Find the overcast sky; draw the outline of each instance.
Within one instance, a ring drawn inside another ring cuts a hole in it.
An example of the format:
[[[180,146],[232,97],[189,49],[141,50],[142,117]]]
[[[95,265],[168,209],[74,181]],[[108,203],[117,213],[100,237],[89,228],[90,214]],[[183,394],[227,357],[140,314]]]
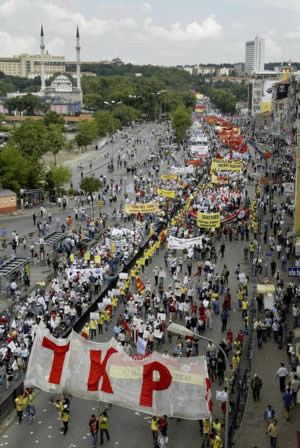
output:
[[[1,46],[0,56],[11,56],[24,52],[39,53],[39,43],[40,23],[44,25],[46,49],[53,55],[64,55],[69,60],[75,60],[75,39],[76,25],[79,25],[81,37],[81,60],[101,60],[119,57],[126,62],[142,64],[155,64],[168,65],[231,62],[244,61],[245,41],[253,39],[257,35],[266,39],[266,62],[287,60],[300,61],[300,0],[111,0],[0,0],[0,21],[1,25],[0,38]]]

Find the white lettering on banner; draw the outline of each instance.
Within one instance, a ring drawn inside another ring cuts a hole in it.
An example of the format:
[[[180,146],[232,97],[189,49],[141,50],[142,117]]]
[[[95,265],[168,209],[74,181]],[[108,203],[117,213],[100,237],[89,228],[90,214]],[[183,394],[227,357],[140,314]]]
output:
[[[171,251],[171,249],[175,249],[179,250],[188,249],[196,245],[199,245],[201,249],[202,247],[202,237],[200,237],[189,239],[181,239],[171,236],[168,239],[168,247]]]
[[[79,398],[106,402],[154,415],[166,415],[173,417],[196,420],[206,418],[210,416],[211,403],[209,399],[209,382],[206,362],[204,357],[182,358],[167,358],[160,354],[155,352],[148,356],[138,360],[134,360],[126,354],[121,346],[113,339],[106,343],[97,343],[86,340],[74,332],[66,339],[55,339],[42,324],[38,329],[30,357],[26,377],[25,384],[37,387],[48,392],[62,393],[63,391]]]

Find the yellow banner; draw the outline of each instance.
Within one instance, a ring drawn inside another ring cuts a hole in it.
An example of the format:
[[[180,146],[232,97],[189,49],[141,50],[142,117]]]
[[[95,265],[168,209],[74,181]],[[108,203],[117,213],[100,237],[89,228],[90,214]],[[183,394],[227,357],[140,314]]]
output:
[[[125,204],[125,212],[128,214],[135,214],[142,213],[140,214],[147,213],[153,213],[158,211],[159,210],[159,206],[158,203],[154,202],[150,203],[140,204]]]
[[[157,191],[158,195],[159,195],[169,198],[175,198],[176,194],[176,192],[174,191],[167,190],[161,189],[157,189]]]
[[[170,174],[168,175],[161,175],[161,179],[164,181],[171,180],[175,180],[177,179],[177,175],[175,174]]]
[[[214,174],[212,174],[211,178],[211,182],[214,184],[228,184],[228,177],[224,176],[217,176]]]
[[[242,161],[236,161],[229,159],[218,159],[214,158],[213,160],[212,158],[211,169],[211,173],[216,171],[218,172],[223,171],[234,172],[238,172],[242,171],[243,165]]]
[[[197,226],[201,228],[215,229],[220,227],[220,212],[214,213],[207,213],[197,212]]]

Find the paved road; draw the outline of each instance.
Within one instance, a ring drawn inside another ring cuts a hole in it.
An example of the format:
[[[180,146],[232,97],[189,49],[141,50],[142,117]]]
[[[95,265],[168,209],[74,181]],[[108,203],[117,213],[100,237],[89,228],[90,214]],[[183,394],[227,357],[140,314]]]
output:
[[[113,143],[106,144],[101,150],[88,152],[81,155],[78,160],[70,160],[65,163],[72,169],[72,179],[75,188],[79,186],[81,176],[78,164],[80,160],[86,168],[83,170],[85,176],[93,174],[98,178],[101,174],[106,176],[108,181],[112,178],[117,184],[121,178],[127,178],[127,184],[132,183],[133,179],[131,175],[127,175],[125,168],[118,168],[116,162],[114,173],[107,173],[107,164],[112,156],[116,161],[118,149],[122,151],[125,140],[121,138],[119,133]],[[0,229],[6,227],[8,239],[11,239],[11,232],[16,231],[20,237],[26,236],[27,244],[25,251],[21,243],[17,249],[17,257],[26,257],[30,256],[29,246],[38,240],[38,230],[33,224],[32,214],[33,210],[25,209],[22,215],[10,216],[0,216]],[[133,162],[140,162],[148,158],[151,150],[155,149],[156,138],[152,136],[152,129],[156,134],[162,130],[162,126],[157,123],[152,123],[144,125],[137,125],[134,131],[134,135],[142,139],[142,144],[137,145],[137,153]],[[65,210],[52,205],[45,204],[46,210],[52,213],[52,223],[50,226],[49,232],[57,230],[56,221],[56,217],[60,217],[60,226],[70,214],[74,218],[74,200],[70,202]],[[9,243],[5,249],[0,244],[0,258],[6,260],[10,258],[13,252]],[[31,267],[33,273],[32,277],[34,284],[39,278],[41,273],[45,275],[45,268],[38,266],[36,270],[37,274],[34,274],[34,266]],[[0,305],[0,311],[10,304],[6,294],[0,293],[1,302]],[[101,212],[106,214],[111,218],[112,208],[108,200],[105,206],[101,207]],[[118,209],[119,201],[125,197],[123,195],[119,195],[114,207]],[[40,218],[40,208],[36,208],[37,220]],[[93,170],[90,170],[89,165],[86,161],[92,161]],[[95,216],[98,212],[98,206],[95,204]],[[109,153],[109,158],[105,158],[105,153]],[[146,172],[147,168],[143,168],[142,173]],[[164,164],[160,168],[164,170]],[[85,208],[90,211],[89,207]]]
[[[66,436],[62,436],[59,431],[60,425],[55,407],[50,403],[48,394],[39,391],[36,401],[37,414],[34,424],[30,426],[26,418],[20,427],[14,420],[11,425],[0,437],[0,447],[2,443],[12,447],[21,446],[25,448],[35,446],[51,447],[55,444],[61,448],[82,447],[88,447],[92,445],[87,423],[91,413],[104,410],[104,404],[74,399],[71,405],[70,430]],[[143,444],[150,447],[152,443],[149,416],[114,406],[109,410],[111,441],[105,444],[109,447],[120,445],[124,447],[139,448]],[[200,444],[198,421],[179,421],[175,420],[170,421],[169,430],[169,446],[183,446]],[[234,273],[234,269],[237,263],[241,263],[241,270],[248,274],[249,266],[241,261],[243,257],[243,248],[246,242],[233,241],[226,250],[224,259],[218,259],[216,271],[220,273],[225,262],[231,273],[228,286],[234,291],[237,283]],[[241,318],[236,297],[233,293],[232,310],[228,326],[236,334],[241,327]],[[145,268],[145,272],[141,278],[145,282],[149,279],[153,282],[153,266],[164,266],[164,251],[160,251],[159,255],[153,259],[152,264]],[[206,335],[211,337],[220,342],[222,337],[220,317],[213,316],[213,329],[206,331]],[[108,340],[112,335],[113,322],[112,322],[109,332],[97,340]],[[215,401],[214,410],[214,416],[221,416],[219,402]],[[167,343],[162,349],[171,352],[174,348],[174,342],[170,347]],[[199,346],[202,353],[206,353],[206,344],[204,343]],[[218,386],[213,383],[213,396]],[[171,282],[170,275],[165,282]],[[250,191],[250,196],[254,194]]]

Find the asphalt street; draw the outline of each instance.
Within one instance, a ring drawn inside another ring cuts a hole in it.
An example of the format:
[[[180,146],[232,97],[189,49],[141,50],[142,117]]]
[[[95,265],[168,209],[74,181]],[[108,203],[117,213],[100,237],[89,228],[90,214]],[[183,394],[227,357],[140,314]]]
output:
[[[32,425],[25,419],[20,427],[14,419],[10,420],[10,424],[0,437],[0,446],[4,446],[30,448],[34,446],[40,446],[47,448],[56,445],[63,448],[88,447],[93,444],[89,432],[88,421],[92,413],[98,413],[106,408],[104,404],[76,399],[72,399],[69,431],[66,436],[60,435],[60,424],[55,406],[49,402],[49,395],[43,392],[38,392],[36,399],[37,414]],[[118,446],[134,448],[138,448],[142,445],[152,446],[152,438],[150,426],[150,416],[115,406],[109,410],[109,427],[111,438],[110,442],[105,442],[106,447]],[[241,315],[235,293],[237,282],[234,272],[237,263],[241,263],[241,270],[249,275],[249,265],[243,262],[243,249],[247,242],[237,241],[232,241],[229,248],[227,243],[224,259],[218,258],[216,272],[221,273],[225,262],[231,273],[229,280],[229,287],[233,293],[232,310],[227,327],[232,329],[234,336],[242,327]],[[200,442],[199,425],[197,421],[187,421],[174,419],[169,422],[169,446],[198,446]],[[163,250],[153,260],[151,265],[145,267],[145,271],[141,278],[145,282],[149,279],[154,287],[153,270],[155,266],[164,266]],[[205,335],[214,339],[218,342],[222,340],[221,321],[218,316],[213,316],[213,329],[206,331]],[[213,412],[214,416],[221,417],[220,406],[221,402],[214,400],[214,407]],[[108,333],[96,339],[99,341],[108,340],[112,335],[113,322]],[[167,350],[170,354],[175,346],[175,338],[171,345],[165,344],[160,350]],[[200,343],[200,353],[206,353],[206,343]],[[213,383],[212,388],[214,399],[216,390],[220,388],[217,384]],[[169,273],[166,280],[167,285],[172,281]],[[249,189],[249,196],[253,195],[253,185]],[[1,427],[5,429],[5,421]],[[31,215],[28,219],[30,225]],[[183,269],[182,277],[186,270]],[[151,132],[149,127],[146,131]],[[219,244],[217,242],[217,252]],[[119,311],[123,311],[122,306]]]
[[[82,154],[76,159],[66,161],[65,165],[69,166],[72,170],[72,180],[74,188],[79,187],[81,176],[83,170],[84,176],[95,175],[95,177],[106,176],[107,180],[113,179],[114,183],[118,183],[122,177],[125,186],[133,182],[133,178],[131,174],[128,175],[124,167],[118,168],[115,162],[115,170],[111,173],[108,172],[107,165],[112,157],[116,162],[118,150],[122,153],[122,147],[125,143],[125,139],[121,138],[121,134],[116,134],[113,143],[109,142],[97,151],[90,151]],[[7,231],[7,237],[10,241],[12,231],[16,231],[21,238],[25,236],[27,243],[27,248],[24,250],[22,243],[17,247],[17,257],[26,257],[30,256],[30,245],[38,241],[39,239],[37,227],[33,225],[33,210],[37,215],[37,220],[40,219],[40,206],[33,209],[26,209],[19,215],[4,216],[0,215],[0,227],[1,231],[4,227]],[[133,136],[137,136],[142,140],[142,144],[137,145],[137,154],[132,162],[140,162],[148,158],[151,151],[155,149],[156,139],[152,135],[152,129],[156,135],[162,129],[160,125],[156,123],[136,125]],[[43,204],[47,211],[52,213],[52,223],[50,226],[49,232],[57,230],[56,221],[57,216],[60,220],[60,225],[66,222],[66,218],[71,215],[74,220],[74,201],[70,200],[65,210],[48,203]],[[35,283],[40,280],[41,275],[45,275],[45,267],[35,266],[31,265],[32,283]],[[113,209],[107,200],[106,203],[99,211],[98,205],[94,205],[95,215],[99,212],[105,213],[110,217]],[[0,257],[5,261],[11,257],[12,253],[11,247],[9,243],[5,249],[0,244]],[[11,303],[6,294],[0,293],[0,311],[6,308]],[[118,208],[120,200],[125,198],[120,194],[114,204],[114,208]],[[79,162],[83,164],[84,169],[78,169]],[[141,172],[145,174],[148,168],[142,168]],[[161,171],[163,172],[164,167],[161,163]],[[88,166],[92,161],[92,169]],[[87,211],[92,211],[87,207]],[[108,157],[104,156],[108,153]]]
[[[105,409],[104,404],[76,399],[72,399],[69,431],[65,437],[60,434],[60,424],[55,407],[49,401],[49,395],[43,392],[39,392],[36,401],[37,414],[33,425],[30,425],[26,418],[20,427],[15,420],[11,425],[0,437],[0,446],[7,446],[28,448],[34,446],[52,447],[56,445],[63,448],[80,447],[90,447],[92,443],[89,433],[88,421],[91,414]],[[104,442],[107,447],[117,446],[138,448],[144,443],[150,447],[152,443],[149,416],[115,406],[109,410],[111,442]],[[200,444],[199,425],[197,421],[185,421],[170,420],[169,429],[169,446],[193,446]],[[220,273],[225,262],[231,272],[229,286],[233,292],[237,283],[234,273],[235,266],[243,258],[243,248],[246,242],[233,241],[223,259],[218,259],[216,271]],[[235,335],[242,326],[241,314],[235,293],[233,294],[232,309],[228,325]],[[146,269],[141,279],[145,282],[150,279],[154,287],[153,270],[155,266],[164,266],[164,251],[160,251],[159,255],[153,258],[153,262]],[[205,336],[211,337],[220,343],[222,337],[220,317],[213,316],[213,329],[205,331]],[[99,341],[105,341],[112,337],[113,322],[108,333],[96,339]],[[220,402],[214,401],[214,416],[221,416],[220,409]],[[175,346],[175,339],[172,345],[165,344],[160,351],[167,349],[170,354]],[[205,353],[207,343],[200,343],[200,352]],[[213,397],[219,387],[213,382]],[[248,273],[248,265],[244,264],[241,269]],[[172,282],[169,274],[166,282]],[[118,310],[123,312],[123,305]],[[192,272],[195,273],[195,266]]]

